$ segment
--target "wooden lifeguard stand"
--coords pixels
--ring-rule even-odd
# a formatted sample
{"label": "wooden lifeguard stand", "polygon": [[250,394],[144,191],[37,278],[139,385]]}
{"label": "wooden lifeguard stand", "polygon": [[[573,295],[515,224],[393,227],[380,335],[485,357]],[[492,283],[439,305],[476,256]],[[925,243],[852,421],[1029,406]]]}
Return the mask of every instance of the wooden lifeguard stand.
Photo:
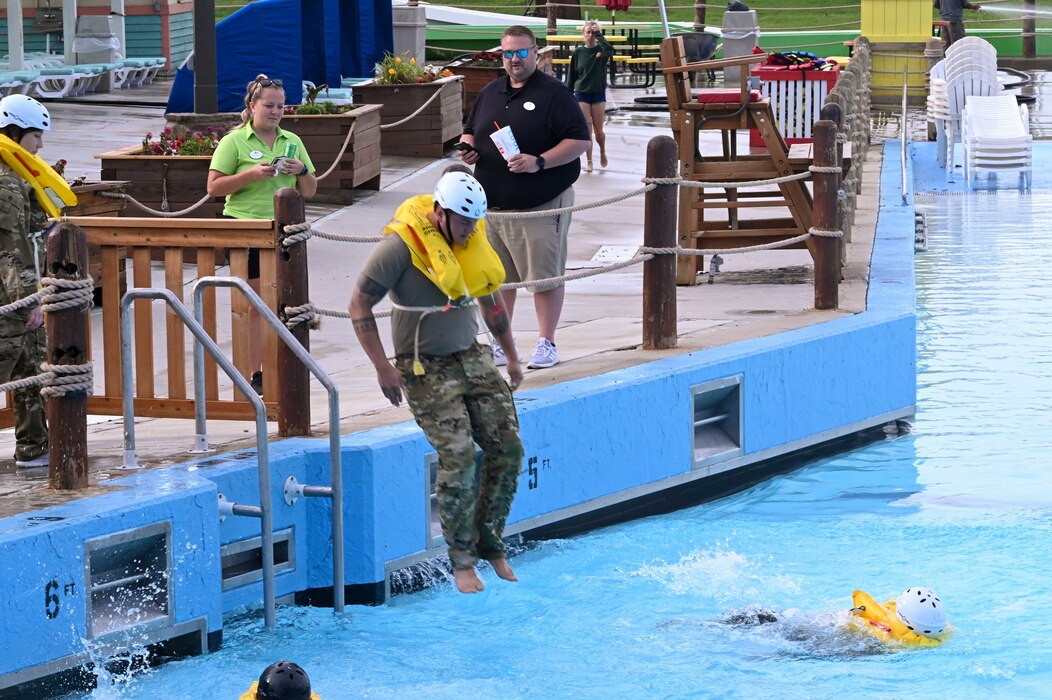
{"label": "wooden lifeguard stand", "polygon": [[[798,171],[790,161],[787,145],[777,127],[769,100],[762,99],[758,91],[748,89],[748,65],[762,62],[767,57],[758,55],[690,63],[686,58],[682,38],[673,37],[662,40],[661,48],[662,70],[664,74],[673,133],[679,146],[680,176],[686,180],[713,182],[747,182],[791,175]],[[773,185],[748,189],[680,187],[678,241],[681,248],[718,250],[777,242],[807,233],[811,226],[812,198],[803,181],[796,180]],[[692,96],[688,73],[728,67],[742,66],[740,88],[704,90]],[[694,285],[702,268],[702,256],[679,256],[677,264],[677,285]],[[765,150],[761,153],[738,153],[737,131],[755,128],[764,140]],[[700,131],[719,131],[721,136],[721,153],[701,154],[699,150]],[[778,209],[779,216],[764,218],[740,218],[739,211],[747,208]],[[810,247],[809,241],[786,246],[796,248]],[[714,218],[720,211],[725,212],[725,218]]]}

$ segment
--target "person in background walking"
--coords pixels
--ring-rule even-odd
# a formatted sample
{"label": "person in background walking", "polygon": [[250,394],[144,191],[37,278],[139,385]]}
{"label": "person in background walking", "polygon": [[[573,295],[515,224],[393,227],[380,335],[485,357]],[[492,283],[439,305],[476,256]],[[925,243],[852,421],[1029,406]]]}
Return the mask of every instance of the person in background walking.
{"label": "person in background walking", "polygon": [[593,134],[600,153],[600,166],[605,168],[608,164],[605,146],[606,140],[604,131],[607,79],[607,72],[614,53],[613,46],[604,38],[598,21],[590,20],[584,23],[583,34],[584,45],[575,49],[570,61],[567,84],[574,93],[590,131],[590,139],[587,151],[584,172],[593,172],[593,149],[591,139]]}
{"label": "person in background walking", "polygon": [[[312,162],[299,137],[279,127],[285,105],[285,93],[282,82],[261,74],[247,86],[241,126],[228,133],[219,143],[212,157],[207,183],[208,195],[226,197],[224,216],[240,219],[274,219],[274,195],[277,190],[286,187],[295,187],[306,200],[312,198],[318,189]],[[254,389],[262,395],[262,361],[261,318],[253,306],[250,310],[249,344],[252,373],[250,378]],[[248,280],[254,291],[260,291],[259,250],[250,250]]]}

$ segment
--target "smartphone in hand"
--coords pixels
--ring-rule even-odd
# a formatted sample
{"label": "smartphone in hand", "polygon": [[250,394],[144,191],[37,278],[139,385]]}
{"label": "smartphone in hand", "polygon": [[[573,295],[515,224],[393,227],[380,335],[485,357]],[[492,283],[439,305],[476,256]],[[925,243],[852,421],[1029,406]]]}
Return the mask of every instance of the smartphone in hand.
{"label": "smartphone in hand", "polygon": [[281,174],[281,170],[286,158],[281,156],[275,158],[271,161],[270,165],[275,168],[274,176]]}
{"label": "smartphone in hand", "polygon": [[470,152],[476,150],[473,146],[464,142],[457,142],[454,146],[455,149],[462,152]]}

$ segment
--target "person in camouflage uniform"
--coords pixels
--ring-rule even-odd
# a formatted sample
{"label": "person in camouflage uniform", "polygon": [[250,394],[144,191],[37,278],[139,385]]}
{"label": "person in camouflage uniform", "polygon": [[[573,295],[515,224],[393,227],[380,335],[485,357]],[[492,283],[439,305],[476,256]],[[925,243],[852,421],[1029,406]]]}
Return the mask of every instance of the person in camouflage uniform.
{"label": "person in camouflage uniform", "polygon": [[[403,388],[416,421],[439,456],[436,491],[442,529],[454,571],[456,587],[465,594],[484,590],[474,567],[480,558],[489,561],[500,579],[517,580],[506,559],[502,537],[521,471],[523,450],[512,392],[522,381],[522,368],[511,337],[510,320],[502,305],[499,292],[477,298],[486,326],[508,350],[508,384],[494,365],[490,348],[476,342],[477,326],[474,306],[453,304],[440,313],[421,313],[418,308],[443,308],[451,298],[413,264],[410,246],[400,235],[385,235],[366,263],[352,295],[350,310],[356,335],[376,369],[381,390],[394,406],[401,402]],[[486,209],[485,193],[472,175],[449,171],[439,180],[434,197],[414,197],[402,205],[418,207],[415,225],[433,226],[451,247],[464,246],[472,235],[486,236],[482,219]],[[389,292],[396,305],[391,319],[396,354],[394,365],[387,358],[372,309]],[[481,475],[477,475],[475,443],[482,449]]]}
{"label": "person in camouflage uniform", "polygon": [[[43,263],[30,234],[44,230],[47,220],[30,185],[0,160],[0,305],[6,305],[37,292],[39,288],[38,269]],[[43,313],[38,304],[0,317],[0,383],[35,376],[41,372],[40,365],[46,358],[46,335],[43,325]],[[13,391],[13,405],[16,423],[15,461],[19,467],[47,466],[48,434],[43,402],[38,385]],[[23,95],[11,95],[0,100],[0,132],[35,154],[42,144],[42,133],[50,128],[50,115],[38,101]]]}

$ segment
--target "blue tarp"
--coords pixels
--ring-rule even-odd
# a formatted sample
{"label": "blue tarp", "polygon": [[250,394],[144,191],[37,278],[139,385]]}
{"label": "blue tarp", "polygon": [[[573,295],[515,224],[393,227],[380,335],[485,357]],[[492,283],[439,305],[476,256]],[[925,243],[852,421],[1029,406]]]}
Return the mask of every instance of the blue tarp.
{"label": "blue tarp", "polygon": [[[243,101],[247,84],[261,73],[284,82],[287,103],[296,104],[302,101],[302,80],[339,87],[341,76],[371,75],[373,66],[392,46],[392,14],[390,0],[256,0],[217,24],[218,106],[220,112],[237,112],[244,108]],[[177,72],[167,107],[167,112],[194,112],[194,79],[192,67],[183,67]]]}

